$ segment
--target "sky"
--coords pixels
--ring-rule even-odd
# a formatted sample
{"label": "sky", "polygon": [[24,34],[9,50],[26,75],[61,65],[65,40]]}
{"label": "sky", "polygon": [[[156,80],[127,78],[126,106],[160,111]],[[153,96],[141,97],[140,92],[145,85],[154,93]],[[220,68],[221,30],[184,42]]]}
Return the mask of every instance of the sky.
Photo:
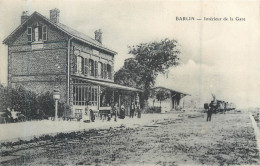
{"label": "sky", "polygon": [[[260,2],[254,1],[189,1],[179,2],[181,1],[159,0],[127,0],[123,1],[119,0],[52,0],[0,0],[0,41],[3,41],[20,23],[20,17],[23,11],[27,11],[31,14],[36,11],[49,18],[49,10],[56,8],[60,9],[60,22],[88,35],[94,38],[94,31],[101,28],[103,32],[103,44],[119,53],[115,56],[115,69],[116,71],[122,67],[125,59],[131,57],[128,53],[128,47],[141,43],[157,41],[167,38],[177,40],[179,44],[181,63],[179,66],[170,68],[168,78],[162,75],[158,76],[155,86],[165,86],[200,97],[201,103],[208,102],[212,99],[211,94],[215,95],[217,99],[229,101],[235,103],[237,107],[260,107],[260,14]],[[0,43],[0,82],[6,85],[7,79],[7,46]],[[231,18],[245,18],[245,21],[204,21],[204,17]],[[175,17],[195,17],[203,20],[187,21],[177,21]]]}

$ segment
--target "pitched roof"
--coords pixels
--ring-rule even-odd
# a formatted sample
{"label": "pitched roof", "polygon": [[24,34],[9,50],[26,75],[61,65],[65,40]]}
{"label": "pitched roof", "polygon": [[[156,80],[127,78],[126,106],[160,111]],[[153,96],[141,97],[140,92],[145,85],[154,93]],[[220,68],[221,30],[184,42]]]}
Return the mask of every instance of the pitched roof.
{"label": "pitched roof", "polygon": [[172,92],[182,94],[191,96],[190,95],[190,94],[178,91],[177,91],[173,89],[160,86],[154,88],[152,89],[156,89],[160,88],[168,90]]}
{"label": "pitched roof", "polygon": [[118,53],[108,48],[99,42],[90,37],[85,34],[71,28],[63,24],[59,23],[55,23],[53,22],[49,19],[39,13],[35,11],[28,19],[14,30],[8,37],[4,39],[3,43],[6,44],[8,44],[8,40],[9,42],[10,38],[12,38],[14,34],[20,30],[23,26],[27,24],[28,20],[29,20],[34,16],[36,15],[42,18],[49,23],[65,33],[72,37],[73,37],[78,40],[82,42],[86,43],[90,45],[98,48],[104,50],[113,54],[117,54]]}

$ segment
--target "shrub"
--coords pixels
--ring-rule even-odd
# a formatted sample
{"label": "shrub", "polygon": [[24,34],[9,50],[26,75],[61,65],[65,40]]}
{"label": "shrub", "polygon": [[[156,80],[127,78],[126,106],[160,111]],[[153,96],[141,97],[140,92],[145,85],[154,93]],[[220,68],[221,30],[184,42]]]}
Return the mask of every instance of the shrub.
{"label": "shrub", "polygon": [[6,95],[7,97],[7,88],[5,87],[1,84],[0,85],[0,112],[4,112],[7,107],[8,107],[8,103],[7,99]]}
{"label": "shrub", "polygon": [[38,104],[37,98],[36,94],[30,91],[26,90],[21,86],[20,86],[16,88],[9,88],[8,86],[8,96],[7,96],[10,103],[10,107],[15,110],[20,112],[25,115],[26,119],[29,120],[33,119],[33,118],[36,113],[37,108]]}
{"label": "shrub", "polygon": [[55,114],[55,101],[54,101],[52,93],[51,94],[48,90],[48,92],[44,93],[39,96],[38,97],[39,104],[38,109],[44,114],[49,117],[53,117]]}
{"label": "shrub", "polygon": [[[49,117],[53,117],[55,114],[55,102],[53,98],[53,94],[50,92],[46,92],[41,94],[37,96],[33,91],[27,90],[21,86],[14,88],[8,87],[4,87],[4,86],[0,84],[0,111],[5,111],[8,107],[24,114],[27,120],[38,119],[43,119]],[[69,109],[67,105],[63,103],[59,102],[58,112],[58,116],[62,116],[64,114],[65,110]]]}

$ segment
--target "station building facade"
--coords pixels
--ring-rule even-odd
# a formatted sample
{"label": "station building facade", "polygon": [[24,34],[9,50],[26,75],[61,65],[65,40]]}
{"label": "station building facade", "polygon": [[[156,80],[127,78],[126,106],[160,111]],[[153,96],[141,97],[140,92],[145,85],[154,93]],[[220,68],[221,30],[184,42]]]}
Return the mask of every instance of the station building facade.
{"label": "station building facade", "polygon": [[21,18],[21,24],[2,42],[8,46],[8,85],[14,87],[20,85],[39,94],[49,91],[51,92],[56,88],[60,89],[61,97],[61,102],[67,103],[71,108],[71,112],[65,116],[74,116],[79,113],[83,112],[89,102],[99,110],[109,110],[113,104],[118,103],[119,105],[124,104],[128,113],[129,111],[131,102],[139,102],[139,94],[142,90],[120,85],[114,83],[114,56],[118,53],[102,45],[102,32],[100,29],[95,31],[95,39],[94,39],[59,22],[60,12],[57,8],[50,11],[50,19],[36,12],[30,15],[27,12],[23,12]]}

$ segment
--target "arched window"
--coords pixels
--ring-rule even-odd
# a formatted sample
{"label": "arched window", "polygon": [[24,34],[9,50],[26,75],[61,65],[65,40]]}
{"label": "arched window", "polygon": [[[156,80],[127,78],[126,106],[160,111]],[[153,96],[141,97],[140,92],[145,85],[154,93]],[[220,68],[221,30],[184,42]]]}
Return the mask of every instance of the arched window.
{"label": "arched window", "polygon": [[112,79],[112,76],[111,65],[107,64],[107,71],[108,79]]}
{"label": "arched window", "polygon": [[89,61],[89,64],[90,76],[94,76],[94,68],[95,70],[94,66],[94,62],[91,58]]}

